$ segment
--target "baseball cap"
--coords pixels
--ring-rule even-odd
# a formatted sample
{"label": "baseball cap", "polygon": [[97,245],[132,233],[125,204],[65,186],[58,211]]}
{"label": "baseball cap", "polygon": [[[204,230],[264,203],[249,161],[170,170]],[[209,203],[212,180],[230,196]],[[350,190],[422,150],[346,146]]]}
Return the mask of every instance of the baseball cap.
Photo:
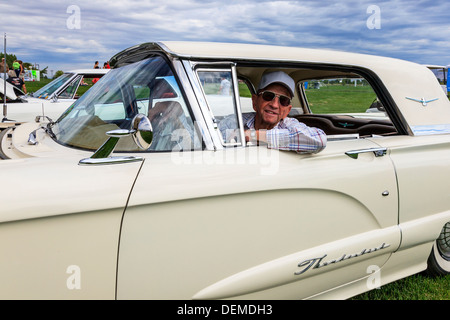
{"label": "baseball cap", "polygon": [[289,91],[292,97],[294,96],[295,88],[295,83],[293,79],[283,71],[276,71],[274,72],[264,73],[261,79],[258,91],[261,90],[274,83],[278,83],[285,86]]}

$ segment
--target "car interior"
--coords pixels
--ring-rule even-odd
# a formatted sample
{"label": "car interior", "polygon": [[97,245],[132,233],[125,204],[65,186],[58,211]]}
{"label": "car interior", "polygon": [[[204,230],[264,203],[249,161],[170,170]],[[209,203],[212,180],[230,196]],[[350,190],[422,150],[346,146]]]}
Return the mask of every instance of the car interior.
{"label": "car interior", "polygon": [[[293,69],[287,68],[283,70],[292,77],[297,85],[296,95],[292,101],[292,109],[288,117],[293,117],[309,126],[320,128],[329,136],[330,140],[336,140],[352,138],[360,138],[376,136],[394,135],[399,133],[384,109],[383,105],[372,86],[372,84],[360,75],[354,72],[343,71],[325,68],[317,68]],[[255,73],[255,68],[244,67],[238,69],[240,82],[246,84],[250,93],[254,93],[257,85],[262,74],[268,70],[276,69],[262,68]]]}

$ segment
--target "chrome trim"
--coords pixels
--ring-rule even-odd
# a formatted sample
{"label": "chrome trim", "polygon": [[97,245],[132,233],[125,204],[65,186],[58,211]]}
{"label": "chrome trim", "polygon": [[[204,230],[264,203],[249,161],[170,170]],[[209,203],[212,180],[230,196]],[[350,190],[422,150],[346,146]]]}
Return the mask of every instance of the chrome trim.
{"label": "chrome trim", "polygon": [[124,156],[110,157],[110,155],[114,150],[117,143],[121,137],[128,136],[134,134],[136,130],[117,129],[117,130],[108,131],[106,134],[109,138],[90,158],[86,158],[79,161],[79,165],[101,165],[122,163],[131,162],[142,161],[144,158],[130,156],[128,157]]}
{"label": "chrome trim", "polygon": [[297,267],[301,269],[295,272],[294,271],[294,275],[300,275],[304,273],[309,270],[316,269],[332,265],[355,258],[378,251],[382,250],[391,246],[384,242],[380,246],[373,248],[363,249],[359,252],[352,254],[344,254],[338,258],[326,261],[321,261],[329,255],[325,254],[323,256],[309,259],[299,262]]}
{"label": "chrome trim", "polygon": [[427,100],[426,99],[422,97],[421,99],[417,99],[408,97],[404,97],[407,99],[418,102],[421,102],[423,106],[427,106],[427,103],[438,100],[438,98],[431,99]]}
{"label": "chrome trim", "polygon": [[211,137],[215,145],[216,149],[220,150],[227,146],[220,138],[219,134],[217,134],[217,123],[213,114],[209,106],[199,79],[197,72],[198,70],[215,72],[220,71],[224,71],[231,72],[231,76],[233,77],[233,93],[235,97],[235,106],[238,118],[239,124],[241,127],[240,133],[241,137],[241,142],[237,144],[238,143],[229,144],[229,146],[245,146],[245,134],[243,131],[242,121],[240,105],[238,84],[237,79],[237,73],[236,68],[233,74],[233,67],[235,68],[236,64],[230,61],[216,62],[207,62],[201,61],[195,62],[194,61],[182,61],[191,66],[192,76],[195,77],[196,85],[196,94],[203,112],[204,118],[210,130]]}
{"label": "chrome trim", "polygon": [[103,165],[116,164],[134,162],[142,161],[144,159],[140,157],[128,156],[116,156],[118,157],[98,158],[99,159],[93,158],[89,158],[83,159],[79,161],[79,165]]}
{"label": "chrome trim", "polygon": [[[187,83],[191,83],[191,90],[185,90],[187,96],[192,108],[195,117],[200,129],[203,141],[208,150],[215,150],[216,146],[220,145],[220,142],[216,141],[216,134],[213,135],[214,129],[214,125],[210,117],[208,120],[203,110],[208,109],[205,97],[203,95],[203,91],[200,86],[198,79],[194,72],[194,67],[190,61],[184,60],[180,60],[181,64],[183,68],[184,72],[177,72],[181,70],[178,67],[176,71],[180,78],[182,84]],[[197,108],[193,108],[194,103]],[[182,73],[184,77],[180,77]]]}
{"label": "chrome trim", "polygon": [[346,155],[354,159],[357,159],[359,154],[362,153],[373,152],[375,156],[376,157],[380,157],[386,155],[387,151],[387,148],[379,147],[381,148],[372,148],[356,150],[349,151],[345,152]]}
{"label": "chrome trim", "polygon": [[236,109],[240,131],[241,139],[242,146],[245,147],[246,145],[244,126],[242,119],[242,113],[240,101],[240,97],[239,90],[237,72],[236,67],[236,63],[232,63],[231,67],[231,71],[233,80],[233,87],[235,102]]}
{"label": "chrome trim", "polygon": [[440,125],[422,125],[412,126],[411,129],[414,135],[418,136],[421,135],[445,134],[446,134],[450,133],[450,124],[442,124]]}

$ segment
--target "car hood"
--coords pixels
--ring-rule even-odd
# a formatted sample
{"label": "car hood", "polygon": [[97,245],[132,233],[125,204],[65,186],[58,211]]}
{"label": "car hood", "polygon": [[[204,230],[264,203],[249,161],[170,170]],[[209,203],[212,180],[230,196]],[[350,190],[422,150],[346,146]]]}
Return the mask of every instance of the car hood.
{"label": "car hood", "polygon": [[7,114],[6,118],[11,121],[16,122],[35,122],[37,116],[41,116],[43,118],[41,120],[50,118],[52,121],[56,121],[62,114],[75,100],[71,99],[60,100],[56,101],[49,100],[30,97],[26,97],[26,102],[7,103]]}

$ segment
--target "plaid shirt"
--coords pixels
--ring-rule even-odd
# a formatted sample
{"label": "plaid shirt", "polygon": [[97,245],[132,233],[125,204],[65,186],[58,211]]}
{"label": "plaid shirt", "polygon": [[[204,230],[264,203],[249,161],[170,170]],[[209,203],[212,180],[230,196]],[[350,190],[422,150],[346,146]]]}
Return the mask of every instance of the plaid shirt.
{"label": "plaid shirt", "polygon": [[[325,148],[327,140],[326,134],[320,129],[307,126],[296,119],[287,117],[288,118],[283,119],[272,129],[266,131],[266,135],[268,148],[274,149],[294,151],[301,153],[317,153],[321,151]],[[244,130],[255,129],[254,125],[256,113],[247,113],[243,115]],[[219,127],[223,133],[226,129],[237,129],[235,117],[230,117],[229,119],[225,119],[220,122]],[[231,119],[232,123],[226,121]]]}

